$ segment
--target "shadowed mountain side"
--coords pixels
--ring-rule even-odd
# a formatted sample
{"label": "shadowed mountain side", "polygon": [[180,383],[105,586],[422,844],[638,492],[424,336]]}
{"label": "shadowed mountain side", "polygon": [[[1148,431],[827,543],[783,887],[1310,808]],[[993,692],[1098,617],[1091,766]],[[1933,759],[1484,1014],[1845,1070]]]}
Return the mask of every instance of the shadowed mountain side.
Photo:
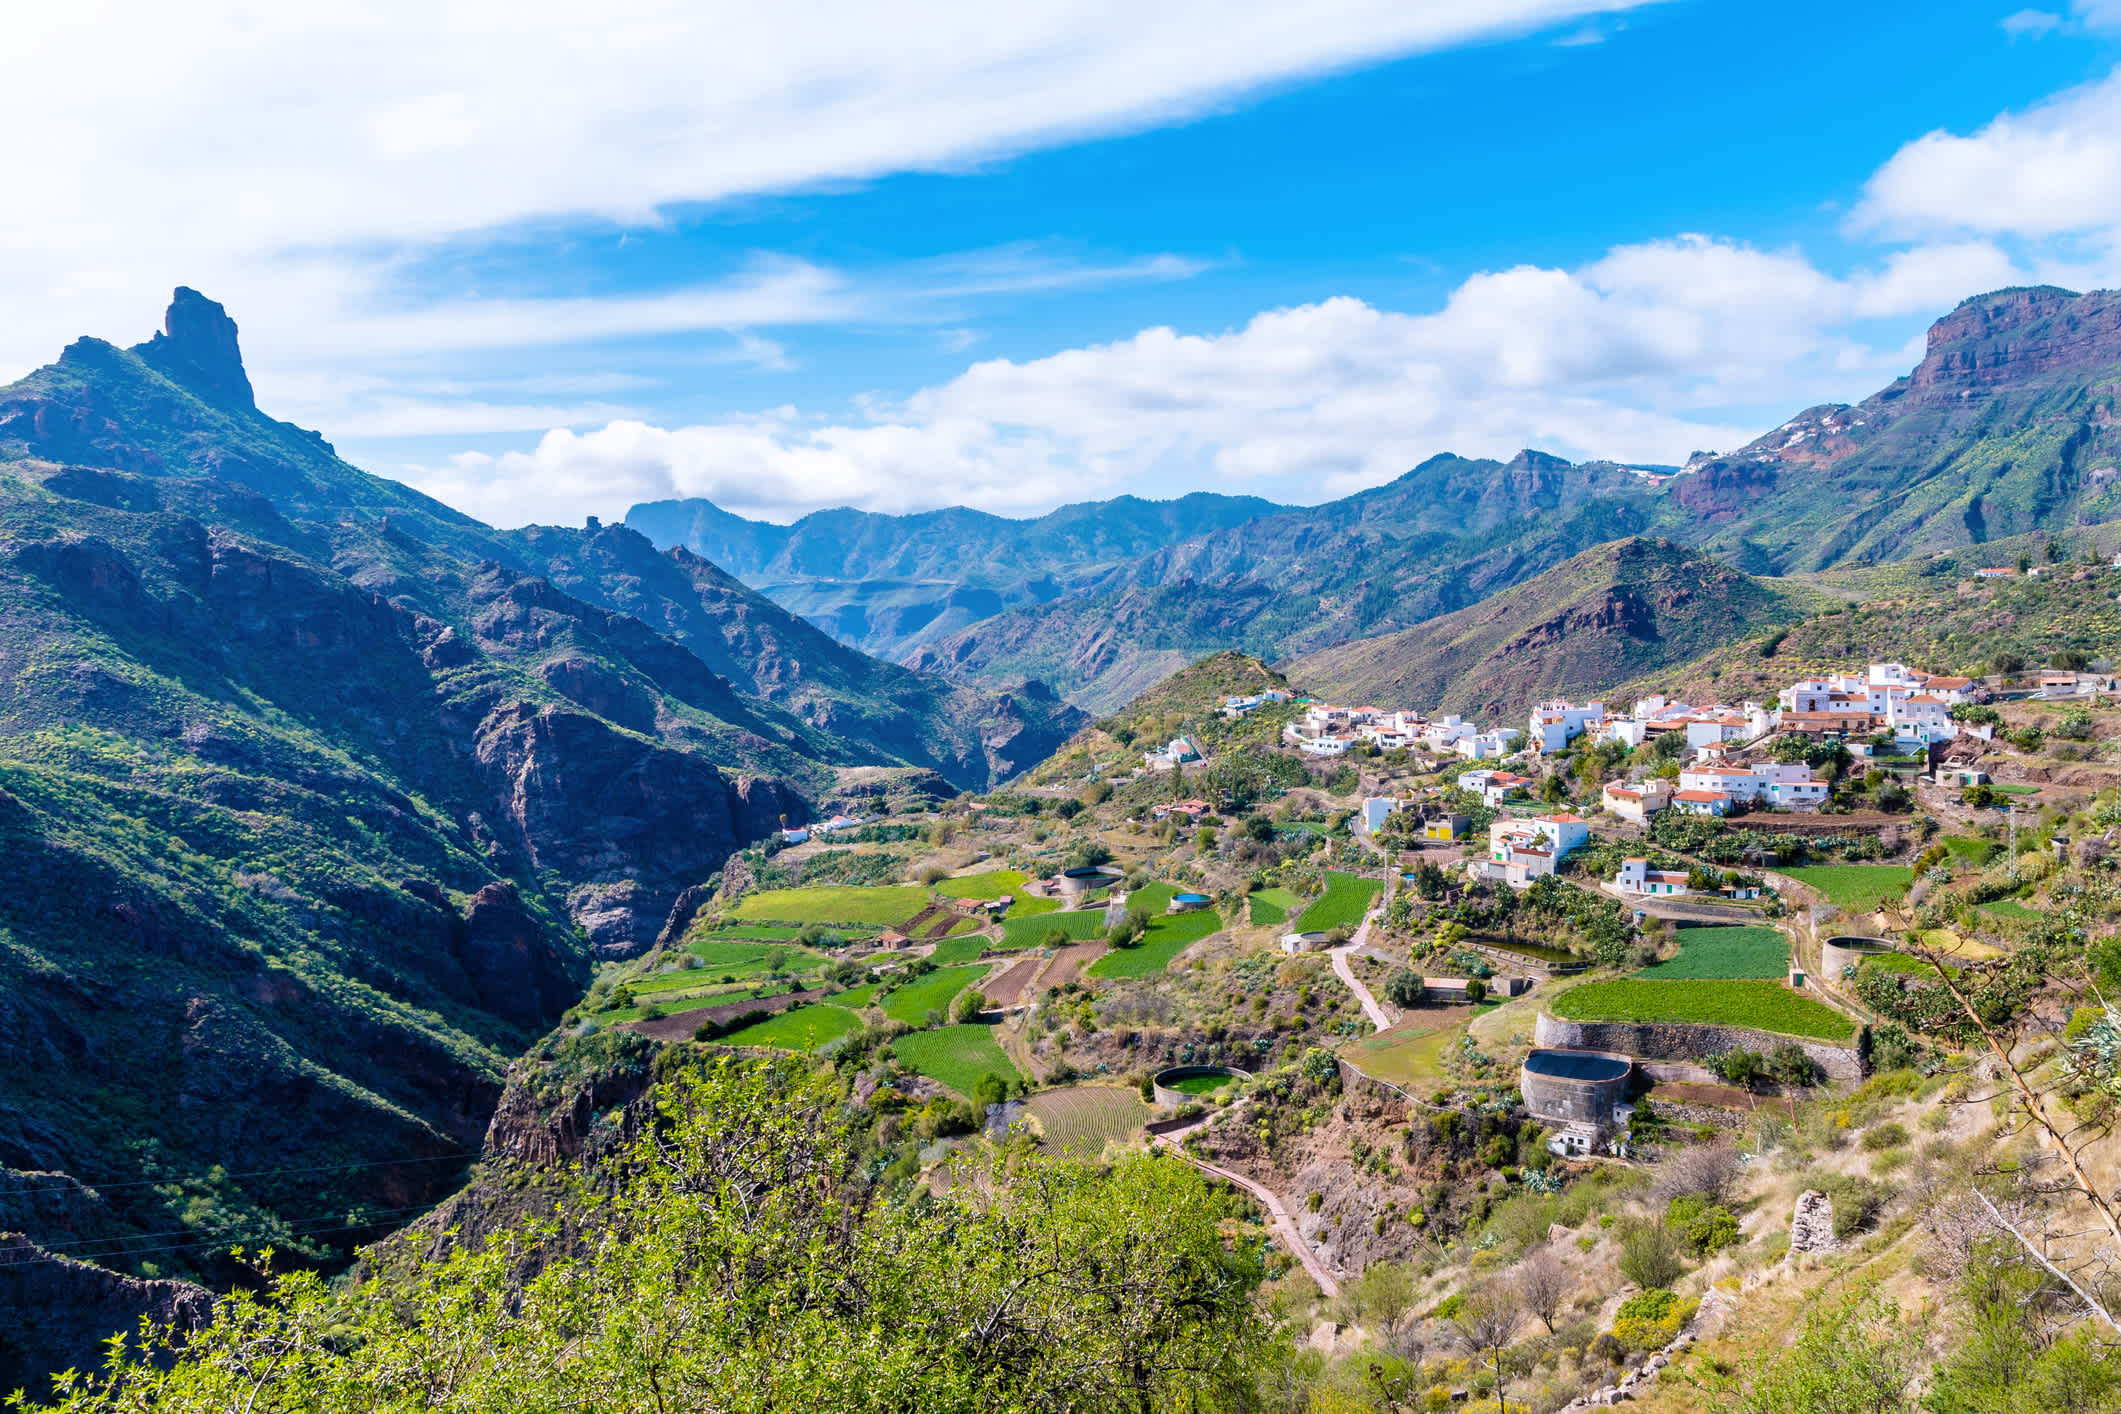
{"label": "shadowed mountain side", "polygon": [[1293,681],[1336,700],[1408,706],[1483,718],[1518,715],[1542,698],[1603,691],[1620,681],[1694,658],[1709,649],[1803,617],[1798,593],[1754,579],[1668,541],[1632,538],[1595,547],[1524,583],[1412,629],[1340,645],[1279,665]]}

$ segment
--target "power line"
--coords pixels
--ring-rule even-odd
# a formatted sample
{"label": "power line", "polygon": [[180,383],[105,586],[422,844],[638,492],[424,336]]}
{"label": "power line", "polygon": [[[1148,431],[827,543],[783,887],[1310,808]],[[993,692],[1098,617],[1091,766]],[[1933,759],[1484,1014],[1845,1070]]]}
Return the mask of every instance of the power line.
{"label": "power line", "polygon": [[[259,1225],[258,1219],[241,1219],[216,1224],[146,1233],[136,1233],[90,1240],[80,1244],[80,1248],[111,1248],[122,1254],[123,1244],[155,1238],[197,1236],[232,1233]],[[418,1204],[395,1208],[370,1210],[376,1218],[386,1218],[405,1213],[426,1211],[432,1208],[434,1204]],[[326,1221],[341,1215],[336,1213],[296,1219],[280,1219],[291,1230],[311,1223]]]}
{"label": "power line", "polygon": [[[216,1246],[226,1239],[217,1237],[206,1237],[184,1242],[159,1244],[100,1254],[72,1252],[48,1252],[41,1256],[0,1259],[0,1271],[27,1265],[68,1261],[100,1262],[105,1258],[128,1258]],[[324,1219],[315,1219],[289,1228],[281,1237],[318,1236],[336,1232],[357,1231],[379,1225],[373,1221],[318,1226]],[[396,1212],[423,1211],[418,1209],[403,1209]]]}
{"label": "power line", "polygon": [[[335,1165],[322,1165],[224,1173],[223,1177],[233,1179],[308,1173],[349,1171],[379,1167],[478,1158],[477,1152],[465,1151],[456,1153]],[[89,1183],[74,1179],[0,1189],[0,1197],[66,1188],[69,1184],[98,1192],[188,1182],[205,1175],[198,1175],[99,1183]]]}

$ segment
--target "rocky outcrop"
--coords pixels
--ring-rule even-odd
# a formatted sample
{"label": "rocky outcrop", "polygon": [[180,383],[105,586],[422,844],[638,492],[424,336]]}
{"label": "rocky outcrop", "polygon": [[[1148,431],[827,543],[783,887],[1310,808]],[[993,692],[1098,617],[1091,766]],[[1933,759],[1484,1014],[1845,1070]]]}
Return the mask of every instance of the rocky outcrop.
{"label": "rocky outcrop", "polygon": [[243,363],[238,340],[238,327],[222,305],[187,287],[178,287],[165,315],[165,327],[140,349],[141,356],[195,393],[219,405],[250,409],[255,407],[253,390]]}
{"label": "rocky outcrop", "polygon": [[48,1392],[34,1386],[51,1371],[69,1368],[99,1370],[105,1358],[104,1343],[111,1335],[134,1332],[142,1318],[190,1331],[211,1316],[211,1293],[190,1283],[167,1280],[140,1280],[51,1253],[18,1233],[0,1234],[0,1312],[8,1313],[0,1323],[0,1389],[27,1388],[33,1397]]}
{"label": "rocky outcrop", "polygon": [[2001,290],[1966,300],[1928,330],[1925,357],[1907,380],[1908,400],[1934,403],[2060,379],[2075,379],[2089,370],[2121,363],[2121,292],[2098,291],[2082,294],[2050,286]]}
{"label": "rocky outcrop", "polygon": [[631,956],[652,945],[681,892],[717,871],[730,854],[782,824],[807,820],[807,806],[793,788],[775,779],[754,777],[733,782],[703,758],[622,731],[587,713],[516,702],[500,707],[481,724],[475,749],[477,762],[520,848],[533,867],[581,882],[568,908],[602,956]]}
{"label": "rocky outcrop", "polygon": [[1838,1249],[1840,1244],[1835,1234],[1833,1205],[1830,1196],[1818,1190],[1806,1190],[1797,1198],[1792,1215],[1789,1254],[1828,1252]]}
{"label": "rocky outcrop", "polygon": [[458,955],[481,1006],[532,1032],[548,1026],[581,992],[584,980],[555,946],[549,928],[525,909],[513,884],[498,882],[481,887],[465,911]]}

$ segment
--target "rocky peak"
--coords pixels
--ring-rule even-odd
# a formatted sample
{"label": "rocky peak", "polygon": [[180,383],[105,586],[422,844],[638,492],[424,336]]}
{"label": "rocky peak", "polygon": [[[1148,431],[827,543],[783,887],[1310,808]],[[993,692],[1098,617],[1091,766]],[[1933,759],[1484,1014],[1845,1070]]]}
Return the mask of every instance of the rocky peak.
{"label": "rocky peak", "polygon": [[2051,286],[2004,289],[1967,299],[1929,329],[1925,357],[1910,377],[1908,391],[1916,401],[1930,402],[2057,382],[2091,375],[2121,363],[2121,291],[2095,291],[2081,294]]}
{"label": "rocky peak", "polygon": [[218,404],[255,409],[254,394],[243,365],[238,339],[238,326],[226,313],[223,306],[188,287],[177,287],[166,313],[164,329],[135,351],[194,392]]}

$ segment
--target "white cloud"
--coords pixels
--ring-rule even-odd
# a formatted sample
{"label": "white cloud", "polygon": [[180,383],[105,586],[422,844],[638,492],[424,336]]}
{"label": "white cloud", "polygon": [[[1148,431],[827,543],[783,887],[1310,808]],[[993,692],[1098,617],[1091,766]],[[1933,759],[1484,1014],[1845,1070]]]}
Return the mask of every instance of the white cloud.
{"label": "white cloud", "polygon": [[[223,0],[174,5],[131,0],[80,0],[10,13],[0,109],[0,188],[16,197],[0,230],[1,366],[29,367],[82,329],[126,329],[179,282],[199,285],[244,312],[245,331],[260,348],[299,349],[387,337],[473,339],[615,326],[620,317],[576,307],[544,327],[506,306],[460,319],[388,312],[407,258],[434,244],[530,223],[656,223],[671,205],[917,170],[949,170],[1048,143],[1200,113],[1259,86],[1627,8],[1640,0],[1349,0],[1317,8],[1266,0],[1030,0],[980,7],[935,0],[876,6],[833,0],[657,0],[505,6],[401,0],[326,0],[278,6]],[[633,301],[630,316],[700,318]],[[831,296],[767,282],[757,296]]]}
{"label": "white cloud", "polygon": [[1240,328],[1205,336],[1152,327],[1124,340],[1025,361],[995,359],[851,422],[821,423],[786,408],[750,419],[670,430],[625,420],[588,433],[553,430],[531,452],[469,457],[409,475],[422,488],[475,514],[507,521],[617,515],[635,501],[701,495],[738,512],[780,520],[838,504],[895,512],[956,503],[1021,514],[1092,496],[1218,484],[1306,502],[1384,482],[1437,450],[1504,457],[1527,445],[1570,455],[1675,463],[1700,446],[1732,447],[1762,428],[1730,419],[1732,410],[1771,404],[1786,412],[1824,398],[1868,391],[1904,369],[1912,355],[1900,337],[1882,351],[1853,336],[1850,325],[1939,312],[1972,288],[2009,281],[2014,273],[2000,252],[1978,242],[1906,252],[1849,279],[1830,278],[1800,256],[1692,236],[1619,248],[1577,271],[1522,266],[1466,279],[1438,311],[1410,315],[1345,297],[1260,313]]}
{"label": "white cloud", "polygon": [[2039,239],[2091,234],[2109,238],[2121,224],[2121,69],[2104,80],[2072,89],[2023,113],[2005,113],[1969,137],[1936,130],[1905,145],[1870,178],[1854,218],[1855,229],[1908,239],[1961,231]]}
{"label": "white cloud", "polygon": [[2054,13],[2032,9],[2024,9],[2006,16],[2000,23],[2002,29],[2014,38],[2027,36],[2040,37],[2060,27],[2063,23],[2063,16]]}

